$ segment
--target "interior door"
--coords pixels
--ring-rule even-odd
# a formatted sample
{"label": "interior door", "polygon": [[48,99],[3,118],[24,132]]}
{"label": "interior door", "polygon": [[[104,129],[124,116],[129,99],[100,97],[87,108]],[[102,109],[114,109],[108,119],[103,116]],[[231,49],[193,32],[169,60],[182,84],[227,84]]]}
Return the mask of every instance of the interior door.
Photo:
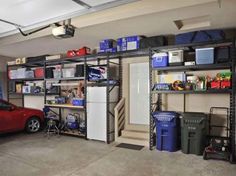
{"label": "interior door", "polygon": [[129,79],[130,87],[129,93],[130,97],[129,96],[130,110],[130,116],[129,120],[130,124],[135,124],[148,125],[149,123],[149,63],[133,63],[135,64],[130,64],[130,75]]}

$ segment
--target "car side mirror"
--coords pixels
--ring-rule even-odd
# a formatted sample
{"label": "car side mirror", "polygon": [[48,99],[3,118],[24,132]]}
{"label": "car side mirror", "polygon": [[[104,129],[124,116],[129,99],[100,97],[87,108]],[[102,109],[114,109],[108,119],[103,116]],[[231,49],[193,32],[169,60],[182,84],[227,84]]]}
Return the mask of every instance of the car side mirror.
{"label": "car side mirror", "polygon": [[11,106],[8,107],[8,111],[13,111],[17,108],[16,107],[11,105]]}

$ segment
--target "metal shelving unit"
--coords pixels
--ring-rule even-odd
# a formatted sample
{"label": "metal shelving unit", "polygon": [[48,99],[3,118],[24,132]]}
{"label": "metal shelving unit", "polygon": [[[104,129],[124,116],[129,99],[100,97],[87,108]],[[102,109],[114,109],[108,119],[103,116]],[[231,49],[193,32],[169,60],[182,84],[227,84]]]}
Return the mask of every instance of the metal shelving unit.
{"label": "metal shelving unit", "polygon": [[[184,106],[186,105],[185,98],[185,94],[217,94],[230,94],[230,148],[232,156],[236,159],[236,154],[235,147],[236,149],[235,136],[235,129],[236,123],[235,117],[236,85],[236,67],[235,63],[236,55],[236,49],[235,40],[225,40],[227,41],[212,42],[208,42],[198,43],[183,45],[176,45],[153,48],[149,48],[149,64],[150,76],[149,74],[150,80],[150,149],[152,150],[154,146],[155,140],[155,125],[153,117],[151,112],[157,111],[161,111],[162,101],[162,94],[184,94]],[[174,91],[170,90],[164,91],[152,91],[153,85],[153,81],[154,73],[157,73],[157,75],[174,71],[182,71],[184,72],[191,71],[222,70],[227,69],[232,72],[232,89],[226,89],[199,91]],[[152,54],[156,52],[167,51],[176,49],[191,50],[198,47],[205,47],[208,46],[214,47],[219,46],[230,46],[230,62],[226,63],[218,64],[196,65],[192,66],[173,66],[158,68],[152,68]],[[184,109],[185,111],[185,106]]]}
{"label": "metal shelving unit", "polygon": [[[56,95],[60,96],[61,94],[61,86],[64,86],[63,82],[66,81],[75,82],[80,81],[84,81],[84,101],[86,102],[87,82],[87,68],[86,70],[87,62],[86,63],[87,58],[85,57],[84,57],[79,60],[69,61],[62,59],[49,61],[45,61],[44,64],[44,69],[45,71],[48,66],[52,66],[61,65],[63,69],[63,67],[67,64],[80,63],[83,65],[84,65],[84,76],[82,77],[59,78],[46,78],[46,74],[44,80],[44,87],[45,91],[44,96],[44,106],[47,107],[54,108],[58,109],[59,113],[59,121],[62,122],[62,111],[65,109],[70,109],[75,110],[79,112],[82,112],[84,117],[85,122],[85,126],[87,129],[87,119],[86,104],[85,102],[84,106],[74,106],[71,104],[48,104],[47,101],[47,96]],[[56,83],[59,88],[59,90],[58,94],[46,93],[47,92],[46,89],[47,82],[55,82],[53,81],[58,82],[60,83]],[[82,133],[78,131],[72,131],[74,132],[60,130],[60,133],[63,134],[70,135],[87,139],[87,130],[85,130],[85,133]]]}
{"label": "metal shelving unit", "polygon": [[[16,83],[23,83],[27,81],[42,81],[45,79],[43,78],[29,78],[13,79],[9,79],[9,76],[7,76],[7,100],[10,101],[12,99],[20,99],[21,101],[22,106],[24,107],[24,97],[27,96],[44,96],[44,93],[36,93],[38,94],[30,93],[23,93],[11,92],[9,89],[9,84],[13,82]],[[41,62],[35,62],[31,63],[19,64],[11,65],[7,65],[7,72],[8,74],[10,70],[18,68],[30,68],[43,67],[44,64]]]}

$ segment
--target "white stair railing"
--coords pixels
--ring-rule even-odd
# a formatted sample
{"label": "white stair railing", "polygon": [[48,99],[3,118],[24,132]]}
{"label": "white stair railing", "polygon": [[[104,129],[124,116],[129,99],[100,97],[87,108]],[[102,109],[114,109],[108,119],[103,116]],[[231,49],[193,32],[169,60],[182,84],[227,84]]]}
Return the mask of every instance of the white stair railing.
{"label": "white stair railing", "polygon": [[119,102],[114,109],[115,113],[115,142],[120,135],[121,135],[121,131],[124,129],[125,123],[125,98],[122,98]]}

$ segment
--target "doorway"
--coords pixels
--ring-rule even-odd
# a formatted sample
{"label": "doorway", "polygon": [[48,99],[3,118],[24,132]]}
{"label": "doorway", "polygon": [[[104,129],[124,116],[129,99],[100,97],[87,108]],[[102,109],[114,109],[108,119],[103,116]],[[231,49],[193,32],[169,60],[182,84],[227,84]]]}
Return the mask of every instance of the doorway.
{"label": "doorway", "polygon": [[134,125],[148,125],[149,123],[149,63],[145,62],[147,63],[131,63],[129,67],[129,105],[130,109],[129,113],[129,124]]}

